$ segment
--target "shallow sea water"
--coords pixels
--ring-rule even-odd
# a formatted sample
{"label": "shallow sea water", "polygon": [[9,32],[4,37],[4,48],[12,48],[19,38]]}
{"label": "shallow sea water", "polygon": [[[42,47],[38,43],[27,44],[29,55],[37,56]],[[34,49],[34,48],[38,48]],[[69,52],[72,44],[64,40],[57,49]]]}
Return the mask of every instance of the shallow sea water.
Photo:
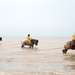
{"label": "shallow sea water", "polygon": [[1,42],[0,40],[0,75],[75,75],[75,51],[73,50],[67,50],[69,51],[65,54],[62,53],[62,51],[64,44],[65,43],[69,40],[71,40],[71,38],[69,37],[32,37],[39,40],[38,46],[34,46],[34,48],[28,48],[28,46],[26,46],[23,48],[21,48],[21,43],[24,39],[25,41],[25,37],[3,37],[3,41]]}

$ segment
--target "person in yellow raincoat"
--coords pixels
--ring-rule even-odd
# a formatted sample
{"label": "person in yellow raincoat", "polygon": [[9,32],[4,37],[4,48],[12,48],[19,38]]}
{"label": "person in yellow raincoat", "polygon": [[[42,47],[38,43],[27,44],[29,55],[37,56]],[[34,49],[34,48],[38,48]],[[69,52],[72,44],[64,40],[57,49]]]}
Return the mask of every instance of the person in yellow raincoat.
{"label": "person in yellow raincoat", "polygon": [[72,36],[72,47],[75,47],[75,32]]}
{"label": "person in yellow raincoat", "polygon": [[28,36],[26,38],[27,43],[30,44],[31,44],[31,40],[30,35],[29,33]]}

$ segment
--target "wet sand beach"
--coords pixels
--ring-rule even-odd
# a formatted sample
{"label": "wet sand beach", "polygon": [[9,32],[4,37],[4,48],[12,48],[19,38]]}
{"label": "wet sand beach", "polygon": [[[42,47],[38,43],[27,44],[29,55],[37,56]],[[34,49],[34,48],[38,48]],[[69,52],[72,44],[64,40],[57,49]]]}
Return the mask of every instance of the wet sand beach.
{"label": "wet sand beach", "polygon": [[3,37],[3,41],[1,42],[0,40],[0,75],[75,75],[75,52],[74,50],[70,50],[65,54],[62,53],[63,46],[66,41],[70,40],[70,37],[34,37],[34,38],[39,40],[38,46],[34,46],[34,48],[28,48],[28,46],[26,46],[23,48],[21,48],[21,41],[22,41],[26,38],[24,37]]}

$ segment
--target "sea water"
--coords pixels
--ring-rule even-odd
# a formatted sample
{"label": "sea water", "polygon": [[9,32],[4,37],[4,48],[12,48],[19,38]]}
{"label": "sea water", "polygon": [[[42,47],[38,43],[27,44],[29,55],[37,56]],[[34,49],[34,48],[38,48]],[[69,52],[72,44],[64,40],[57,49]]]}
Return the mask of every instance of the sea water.
{"label": "sea water", "polygon": [[24,42],[25,38],[26,37],[19,36],[15,37],[5,37],[1,38],[4,40],[0,41],[0,75],[75,75],[75,51],[73,50],[67,50],[69,51],[65,54],[62,53],[62,49],[64,48],[64,44],[68,41],[71,40],[71,37],[31,37],[38,40],[39,40],[38,46],[35,46],[34,44],[34,48],[29,48],[28,46],[24,46],[24,48],[21,48],[21,44],[23,40]]}

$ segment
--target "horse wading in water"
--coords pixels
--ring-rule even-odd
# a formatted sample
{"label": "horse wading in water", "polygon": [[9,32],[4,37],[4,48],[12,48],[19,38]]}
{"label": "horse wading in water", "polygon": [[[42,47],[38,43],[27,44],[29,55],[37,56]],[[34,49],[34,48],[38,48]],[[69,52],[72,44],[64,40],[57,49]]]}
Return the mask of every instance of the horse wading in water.
{"label": "horse wading in water", "polygon": [[74,50],[75,50],[75,46],[72,46],[72,41],[68,41],[64,46],[64,49],[62,51],[63,53],[67,53],[67,52],[69,49]]}
{"label": "horse wading in water", "polygon": [[22,42],[22,46],[20,47],[24,47],[26,45],[30,47],[28,48],[33,48],[34,44],[35,45],[37,46],[38,44],[38,40],[34,39],[31,39],[31,44],[29,44],[25,41]]}

